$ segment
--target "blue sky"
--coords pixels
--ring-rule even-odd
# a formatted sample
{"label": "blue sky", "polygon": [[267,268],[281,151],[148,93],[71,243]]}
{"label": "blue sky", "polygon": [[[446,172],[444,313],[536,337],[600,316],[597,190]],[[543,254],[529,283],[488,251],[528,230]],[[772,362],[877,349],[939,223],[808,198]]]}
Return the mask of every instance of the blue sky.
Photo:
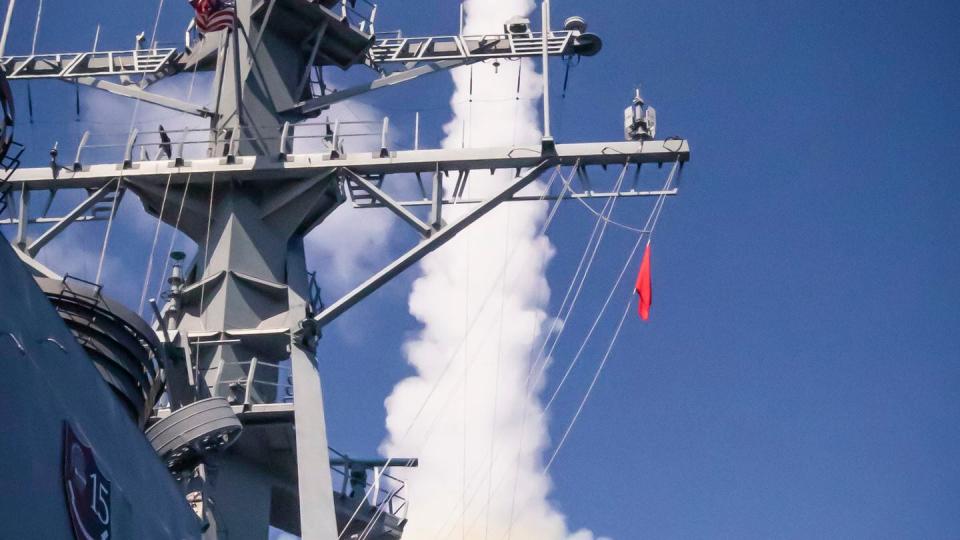
{"label": "blue sky", "polygon": [[[960,197],[953,157],[960,155],[960,36],[955,28],[960,6],[947,2],[804,2],[580,2],[553,0],[556,23],[565,15],[582,14],[605,41],[603,53],[576,66],[565,101],[555,92],[555,125],[559,141],[618,140],[623,111],[637,83],[659,113],[660,134],[689,138],[694,158],[684,174],[680,197],[669,200],[654,242],[654,309],[650,324],[629,323],[593,396],[554,468],[554,498],[572,525],[616,538],[957,538],[960,534],[960,318],[956,308],[960,295]],[[408,372],[399,347],[416,328],[405,307],[411,273],[370,299],[331,330],[319,348],[327,398],[331,444],[352,454],[372,454],[383,437],[383,397]],[[37,51],[86,49],[93,40],[92,23],[103,23],[102,46],[128,47],[139,30],[149,32],[157,2],[74,2],[47,0]],[[28,163],[42,166],[54,139],[69,157],[82,129],[125,131],[123,121],[109,126],[85,112],[80,123],[72,121],[73,89],[64,84],[33,83],[36,124],[26,123],[25,84],[15,85],[21,117],[17,138],[28,145]],[[367,100],[400,122],[416,108],[423,109],[427,140],[438,141],[452,85],[443,75]],[[630,246],[631,237],[611,231],[581,306],[556,354],[561,367],[570,359]],[[449,1],[382,2],[382,28],[402,27],[409,35],[455,33],[458,5]],[[563,208],[550,235],[559,250],[548,275],[557,307],[589,231],[586,213],[573,205]],[[556,441],[587,385],[615,320],[609,320],[558,403],[550,426]],[[112,252],[140,280],[152,228],[125,229]],[[34,13],[30,2],[21,1],[8,53],[29,52]],[[190,10],[173,0],[164,10],[160,39],[179,42]],[[622,204],[616,218],[635,224],[647,214],[644,205]],[[139,293],[138,282],[117,288],[126,299]],[[388,253],[401,249],[403,236],[390,240]]]}

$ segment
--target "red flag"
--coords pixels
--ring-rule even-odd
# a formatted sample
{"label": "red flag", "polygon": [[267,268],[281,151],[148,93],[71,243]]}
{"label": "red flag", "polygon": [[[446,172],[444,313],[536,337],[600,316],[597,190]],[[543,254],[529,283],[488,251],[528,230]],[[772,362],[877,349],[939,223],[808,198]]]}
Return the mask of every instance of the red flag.
{"label": "red flag", "polygon": [[638,308],[639,316],[646,322],[649,318],[649,313],[652,300],[651,275],[650,261],[651,255],[651,248],[648,240],[645,250],[637,278],[635,289],[639,296],[639,303]]}

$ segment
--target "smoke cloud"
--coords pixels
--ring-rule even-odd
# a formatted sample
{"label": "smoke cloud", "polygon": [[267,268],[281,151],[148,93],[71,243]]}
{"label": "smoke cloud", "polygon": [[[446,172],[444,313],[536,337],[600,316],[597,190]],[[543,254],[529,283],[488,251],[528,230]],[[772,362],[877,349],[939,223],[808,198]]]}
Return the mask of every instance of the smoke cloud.
{"label": "smoke cloud", "polygon": [[[534,392],[528,392],[527,377],[541,338],[550,290],[543,273],[555,250],[547,237],[538,234],[549,207],[545,202],[503,205],[422,262],[422,275],[415,281],[409,300],[410,311],[422,325],[421,332],[405,344],[405,355],[417,374],[400,382],[386,401],[388,437],[381,449],[387,456],[420,458],[420,467],[405,474],[410,502],[405,540],[448,538],[593,539],[590,531],[569,532],[564,515],[548,500],[552,480],[541,471],[548,434],[538,394],[543,381],[532,381]],[[444,147],[531,146],[538,150],[541,133],[537,107],[542,81],[531,60],[480,63],[454,72],[453,118],[445,127]],[[535,6],[531,0],[467,0],[465,34],[500,32],[507,17],[531,12]],[[512,171],[472,172],[466,191],[467,198],[482,197],[498,192],[512,180]],[[454,206],[445,208],[445,219],[452,223],[470,208]],[[453,176],[446,185],[449,196],[453,186]]]}

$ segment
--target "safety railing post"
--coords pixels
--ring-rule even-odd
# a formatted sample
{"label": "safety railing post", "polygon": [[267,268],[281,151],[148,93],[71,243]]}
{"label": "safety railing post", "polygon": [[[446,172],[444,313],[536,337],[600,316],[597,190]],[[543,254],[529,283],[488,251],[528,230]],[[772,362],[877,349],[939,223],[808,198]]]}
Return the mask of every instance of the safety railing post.
{"label": "safety railing post", "polygon": [[389,126],[389,117],[385,116],[383,120],[381,134],[381,138],[380,157],[389,157],[389,151],[387,147],[387,137]]}
{"label": "safety railing post", "polygon": [[135,127],[130,133],[125,148],[123,162],[123,168],[130,168],[132,165],[132,154],[135,143],[139,134],[139,130]]}
{"label": "safety railing post", "polygon": [[279,157],[281,161],[285,160],[287,156],[291,150],[288,146],[288,140],[287,140],[291,126],[290,122],[288,121],[284,123],[281,131]]}
{"label": "safety railing post", "polygon": [[83,132],[83,134],[77,148],[73,165],[74,172],[80,172],[82,169],[82,165],[81,156],[83,151],[86,146],[89,139],[90,134],[89,130]]}

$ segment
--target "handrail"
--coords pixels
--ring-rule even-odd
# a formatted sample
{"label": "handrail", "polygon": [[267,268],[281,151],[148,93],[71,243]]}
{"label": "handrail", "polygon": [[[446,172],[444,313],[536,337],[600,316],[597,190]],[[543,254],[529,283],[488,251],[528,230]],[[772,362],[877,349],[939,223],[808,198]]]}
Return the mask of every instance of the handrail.
{"label": "handrail", "polygon": [[[368,503],[379,512],[384,512],[402,519],[405,517],[409,501],[402,494],[406,487],[406,482],[397,477],[379,470],[375,475],[378,481],[374,482],[364,478],[364,492],[368,494]],[[337,465],[331,464],[331,471],[343,477],[340,489],[336,490],[339,495],[345,498],[348,494],[346,490],[351,481],[349,466],[350,460],[348,456],[328,447],[330,454],[339,457],[342,463]],[[383,480],[387,480],[385,487]]]}
{"label": "handrail", "polygon": [[[378,9],[378,5],[367,0],[340,0],[341,12],[341,18],[352,26],[354,26],[363,32],[373,35],[375,34],[375,22]],[[364,4],[369,8],[366,14],[360,11],[356,6],[358,2]]]}

